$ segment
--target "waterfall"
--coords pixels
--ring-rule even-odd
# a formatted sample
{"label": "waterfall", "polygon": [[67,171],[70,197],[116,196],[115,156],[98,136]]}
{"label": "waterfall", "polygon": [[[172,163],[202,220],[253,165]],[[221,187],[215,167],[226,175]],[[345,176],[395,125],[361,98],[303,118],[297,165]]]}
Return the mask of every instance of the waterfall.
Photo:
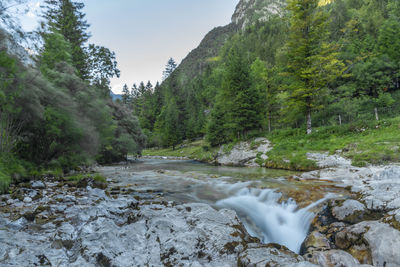
{"label": "waterfall", "polygon": [[304,208],[300,209],[294,200],[290,199],[284,202],[280,202],[282,195],[270,189],[242,188],[232,196],[223,200],[217,201],[216,205],[220,208],[234,209],[242,221],[249,234],[260,239],[264,243],[277,243],[285,246],[294,252],[299,253],[301,245],[308,233],[311,222],[316,215],[309,210],[326,200],[327,198],[322,199]]}

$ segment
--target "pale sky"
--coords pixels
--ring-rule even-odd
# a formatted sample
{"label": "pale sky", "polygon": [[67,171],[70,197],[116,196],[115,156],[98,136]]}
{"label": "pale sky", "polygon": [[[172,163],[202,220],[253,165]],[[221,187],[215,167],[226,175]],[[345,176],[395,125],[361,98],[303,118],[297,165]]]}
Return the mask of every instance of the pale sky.
{"label": "pale sky", "polygon": [[[169,58],[173,57],[178,63],[193,49],[198,46],[203,37],[214,27],[223,26],[229,23],[235,7],[239,0],[84,0],[86,17],[91,26],[89,30],[93,36],[89,42],[104,46],[116,52],[118,66],[121,71],[121,79],[112,79],[112,87],[114,92],[119,93],[125,83],[130,87],[135,83],[151,81],[154,85],[157,81],[161,81],[162,73]],[[26,30],[31,30],[38,18],[36,13],[40,11],[40,0],[30,0],[31,11],[21,20]]]}

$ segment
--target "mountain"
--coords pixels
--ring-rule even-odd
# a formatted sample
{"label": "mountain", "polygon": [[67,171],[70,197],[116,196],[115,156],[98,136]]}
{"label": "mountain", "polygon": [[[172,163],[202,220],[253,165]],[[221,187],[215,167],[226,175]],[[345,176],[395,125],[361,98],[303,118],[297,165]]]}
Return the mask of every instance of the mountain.
{"label": "mountain", "polygon": [[116,94],[111,91],[110,90],[110,95],[113,101],[117,101],[118,100],[122,101],[122,94]]}
{"label": "mountain", "polygon": [[268,21],[272,15],[281,14],[286,2],[285,0],[240,0],[236,7],[235,11],[232,17],[231,23],[225,26],[215,28],[208,33],[201,42],[199,46],[190,52],[187,57],[183,59],[177,70],[179,73],[178,78],[181,84],[183,85],[190,81],[200,73],[205,70],[211,59],[217,56],[220,50],[228,39],[241,30],[257,21]]}

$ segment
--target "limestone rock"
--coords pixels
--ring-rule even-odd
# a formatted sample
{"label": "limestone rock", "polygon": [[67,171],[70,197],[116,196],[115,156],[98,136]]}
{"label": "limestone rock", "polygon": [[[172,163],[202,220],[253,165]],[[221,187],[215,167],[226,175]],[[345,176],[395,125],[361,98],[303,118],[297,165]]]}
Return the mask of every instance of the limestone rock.
{"label": "limestone rock", "polygon": [[366,211],[364,204],[363,204],[358,201],[350,199],[342,203],[342,205],[333,207],[332,210],[332,214],[337,220],[351,223],[355,223],[360,222],[363,218],[363,216]]}
{"label": "limestone rock", "polygon": [[345,249],[362,263],[371,264],[375,266],[384,266],[389,267],[400,266],[400,254],[398,253],[400,246],[400,232],[386,224],[376,221],[365,221],[346,228],[336,235],[336,245],[340,248]]}
{"label": "limestone rock", "polygon": [[350,254],[344,251],[340,250],[329,250],[327,251],[318,251],[313,253],[312,258],[308,258],[308,261],[309,260],[315,264],[322,267],[326,267],[337,266],[356,267],[360,266],[360,262],[356,259]]}
{"label": "limestone rock", "polygon": [[258,138],[251,142],[241,142],[233,147],[231,151],[227,152],[224,151],[224,147],[221,147],[216,160],[217,163],[222,165],[237,166],[250,166],[248,167],[260,166],[257,162],[257,157],[264,162],[267,158],[266,153],[270,151],[272,147],[270,143],[267,139],[263,138]]}
{"label": "limestone rock", "polygon": [[304,242],[303,247],[304,245],[305,250],[309,252],[315,249],[324,250],[330,249],[331,247],[329,240],[322,234],[317,231],[314,231],[310,233]]}
{"label": "limestone rock", "polygon": [[[274,266],[278,267],[279,266],[315,266],[310,263],[305,264],[304,259],[300,256],[290,251],[284,247],[279,245],[271,244],[267,245],[253,244],[249,244],[248,248],[240,254],[238,261],[238,266],[255,267]],[[303,263],[303,265],[296,265],[300,263]]]}

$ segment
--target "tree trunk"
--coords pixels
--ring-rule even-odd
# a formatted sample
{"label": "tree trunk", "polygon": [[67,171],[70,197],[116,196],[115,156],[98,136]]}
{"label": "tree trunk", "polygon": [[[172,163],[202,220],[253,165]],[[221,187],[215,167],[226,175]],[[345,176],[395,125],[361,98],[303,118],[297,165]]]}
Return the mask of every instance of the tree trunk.
{"label": "tree trunk", "polygon": [[307,134],[311,134],[312,132],[312,123],[311,114],[311,110],[312,109],[308,108],[307,113]]}
{"label": "tree trunk", "polygon": [[377,108],[374,109],[376,120],[379,121],[379,117],[378,110]]}
{"label": "tree trunk", "polygon": [[271,112],[269,112],[268,115],[268,129],[270,133],[272,131],[271,126]]}
{"label": "tree trunk", "polygon": [[339,117],[339,125],[342,125],[342,119],[340,113],[338,117]]}

